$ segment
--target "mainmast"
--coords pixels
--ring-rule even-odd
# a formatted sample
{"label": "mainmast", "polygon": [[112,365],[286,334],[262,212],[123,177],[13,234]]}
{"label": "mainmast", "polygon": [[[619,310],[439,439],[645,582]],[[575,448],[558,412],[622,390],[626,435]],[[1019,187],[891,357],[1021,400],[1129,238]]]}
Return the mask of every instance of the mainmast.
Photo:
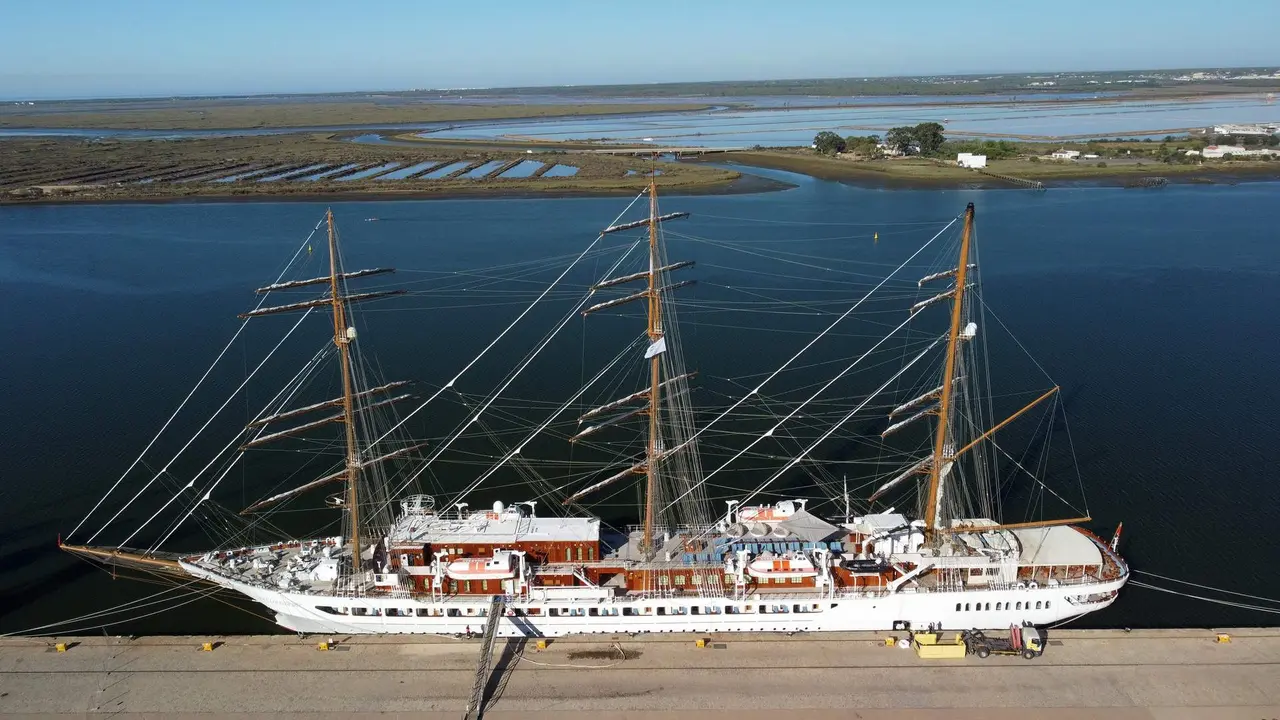
{"label": "mainmast", "polygon": [[[649,417],[646,450],[646,482],[643,545],[646,550],[653,547],[654,512],[659,448],[660,374],[661,352],[647,353],[650,357]],[[657,348],[663,338],[660,295],[661,289],[656,282],[656,275],[659,264],[657,240],[658,233],[656,179],[652,177],[649,188],[650,211],[648,224],[649,234],[649,268],[647,278],[648,296],[647,331],[651,349]]]}
{"label": "mainmast", "polygon": [[[649,363],[649,383],[647,388],[583,413],[580,422],[612,413],[620,413],[589,426],[572,437],[572,442],[627,419],[642,415],[647,415],[644,458],[625,469],[571,495],[564,502],[569,503],[625,477],[643,473],[645,477],[644,508],[641,546],[646,554],[653,551],[655,528],[658,522],[656,507],[659,493],[659,470],[662,462],[690,444],[690,439],[670,448],[665,446],[660,423],[663,392],[689,379],[694,373],[685,373],[662,380],[662,355],[667,349],[663,323],[662,300],[665,292],[694,283],[691,279],[664,285],[667,273],[694,265],[690,260],[662,266],[663,258],[659,241],[659,225],[665,221],[688,217],[684,212],[658,215],[656,178],[651,176],[647,191],[649,196],[649,217],[644,220],[613,225],[600,232],[606,234],[648,226],[648,264],[646,270],[601,281],[594,286],[592,291],[643,280],[646,284],[643,290],[590,306],[583,311],[583,315],[640,300],[647,301],[646,335],[649,342],[643,358]],[[628,406],[642,401],[646,404],[628,411]]]}
{"label": "mainmast", "polygon": [[937,410],[938,418],[924,518],[930,529],[939,530],[941,521],[940,505],[943,477],[954,460],[949,452],[953,389],[955,374],[957,348],[960,338],[961,323],[963,316],[963,297],[966,283],[970,243],[975,210],[973,203],[969,203],[965,211],[963,230],[956,273],[955,289],[952,295],[952,314],[944,369],[941,386],[940,403]]}
{"label": "mainmast", "polygon": [[344,300],[339,288],[338,257],[332,210],[327,208],[326,214],[330,267],[329,279],[334,329],[334,341],[338,348],[341,362],[342,410],[347,452],[346,457],[347,508],[349,514],[352,551],[352,572],[359,572],[361,551],[358,494],[358,483],[361,466],[355,429],[350,354],[350,344],[355,337],[355,330],[347,324]]}

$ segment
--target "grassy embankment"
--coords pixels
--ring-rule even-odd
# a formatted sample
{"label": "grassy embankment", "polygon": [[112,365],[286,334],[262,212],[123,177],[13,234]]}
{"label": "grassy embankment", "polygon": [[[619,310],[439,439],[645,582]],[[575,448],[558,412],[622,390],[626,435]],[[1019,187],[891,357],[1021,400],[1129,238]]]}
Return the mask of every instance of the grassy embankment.
{"label": "grassy embankment", "polygon": [[[574,194],[616,194],[637,192],[646,185],[649,160],[605,155],[515,151],[478,147],[412,147],[350,143],[326,133],[301,133],[284,135],[176,140],[87,141],[67,139],[11,139],[0,142],[0,201],[22,202],[59,200],[110,201],[153,201],[199,198],[278,199],[330,196],[371,196],[389,199],[475,195]],[[224,183],[165,178],[172,173],[189,173],[204,168],[230,175],[234,170],[273,165],[299,168],[315,165],[445,162],[464,160],[474,164],[490,160],[532,160],[578,167],[577,175],[568,177],[491,178],[487,179],[342,180],[256,182],[257,178]],[[668,192],[713,192],[727,189],[739,176],[733,171],[687,164],[661,163],[660,190]],[[152,177],[160,179],[142,185],[136,181]]]}
{"label": "grassy embankment", "polygon": [[665,112],[694,111],[707,108],[706,104],[680,103],[502,105],[472,104],[345,102],[276,102],[241,100],[182,99],[170,101],[140,101],[125,103],[95,101],[0,107],[0,127],[88,128],[96,129],[190,130],[309,127],[450,122],[566,116],[589,116]]}
{"label": "grassy embankment", "polygon": [[[1030,159],[1063,147],[1077,149],[1068,143],[1064,145],[1018,144],[1025,152],[1014,158],[989,161],[987,172],[1051,184],[1059,182],[1094,181],[1104,184],[1125,185],[1147,177],[1163,177],[1172,182],[1226,182],[1244,179],[1280,179],[1280,161],[1251,160],[1207,161],[1203,164],[1166,163],[1138,153],[1120,158],[1085,161],[1051,161]],[[977,171],[958,167],[952,163],[922,158],[899,158],[872,160],[825,156],[808,149],[773,149],[717,155],[718,160],[788,171],[824,179],[887,187],[1009,187],[1008,183]],[[1119,151],[1152,149],[1152,143],[1107,143]]]}

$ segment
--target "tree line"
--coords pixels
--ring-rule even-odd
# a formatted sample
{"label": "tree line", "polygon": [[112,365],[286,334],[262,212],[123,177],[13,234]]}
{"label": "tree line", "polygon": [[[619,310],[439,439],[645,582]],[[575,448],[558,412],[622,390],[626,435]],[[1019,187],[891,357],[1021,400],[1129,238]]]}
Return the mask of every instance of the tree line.
{"label": "tree line", "polygon": [[843,137],[831,131],[824,131],[816,134],[813,145],[816,151],[830,155],[849,152],[870,157],[876,157],[884,153],[882,146],[904,155],[915,154],[926,156],[936,156],[940,154],[946,141],[941,123],[929,122],[916,125],[891,128],[882,139],[877,135]]}

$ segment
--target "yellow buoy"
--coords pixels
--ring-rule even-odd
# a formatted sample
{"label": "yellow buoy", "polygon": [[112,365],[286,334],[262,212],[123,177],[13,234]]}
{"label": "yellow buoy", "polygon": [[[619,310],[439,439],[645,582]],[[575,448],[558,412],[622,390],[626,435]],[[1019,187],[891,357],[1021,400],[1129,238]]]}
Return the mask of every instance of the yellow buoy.
{"label": "yellow buoy", "polygon": [[874,242],[878,243],[878,232],[875,232],[873,238]]}

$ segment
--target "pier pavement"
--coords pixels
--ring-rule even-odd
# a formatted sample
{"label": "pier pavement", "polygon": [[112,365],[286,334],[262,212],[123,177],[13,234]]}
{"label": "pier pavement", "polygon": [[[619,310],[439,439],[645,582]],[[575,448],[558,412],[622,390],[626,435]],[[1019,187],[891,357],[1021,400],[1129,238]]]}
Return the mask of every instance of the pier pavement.
{"label": "pier pavement", "polygon": [[[929,719],[1078,718],[1264,720],[1280,717],[1280,632],[1279,628],[1226,630],[1053,631],[1045,656],[1034,660],[1009,657],[921,660],[911,651],[884,646],[885,633],[710,636],[706,648],[695,647],[695,636],[597,636],[556,639],[539,651],[534,643],[498,642],[484,717],[568,720],[796,719],[803,718]],[[480,641],[437,637],[336,637],[329,651],[316,649],[327,637],[243,636],[235,637],[164,637],[0,638],[0,715],[7,717],[232,718],[307,717],[334,718],[460,718],[471,694]],[[1214,641],[1218,631],[1232,636],[1228,644]],[[203,642],[216,643],[213,651],[200,650]]]}

